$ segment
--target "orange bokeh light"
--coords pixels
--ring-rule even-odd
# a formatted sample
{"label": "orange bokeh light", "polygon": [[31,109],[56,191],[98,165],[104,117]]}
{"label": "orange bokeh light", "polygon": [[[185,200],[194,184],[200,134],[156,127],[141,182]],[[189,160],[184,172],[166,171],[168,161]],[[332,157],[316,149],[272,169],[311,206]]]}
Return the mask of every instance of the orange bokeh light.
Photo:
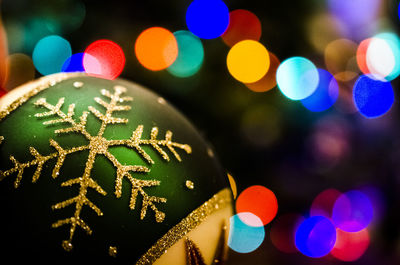
{"label": "orange bokeh light", "polygon": [[370,71],[367,64],[367,52],[369,45],[372,40],[372,39],[369,38],[362,41],[359,45],[357,51],[357,63],[360,70],[365,74],[370,74]]}
{"label": "orange bokeh light", "polygon": [[164,28],[160,27],[152,27],[142,32],[137,39],[135,45],[135,53],[138,60],[144,67],[148,69],[153,71],[157,71],[165,69],[174,63],[178,55],[178,45],[175,36],[171,32]]}
{"label": "orange bokeh light", "polygon": [[276,86],[277,85],[276,78],[276,72],[280,64],[280,62],[276,55],[270,52],[269,51],[270,63],[270,67],[267,73],[258,81],[254,83],[245,83],[246,87],[255,92],[265,92],[270,90]]}
{"label": "orange bokeh light", "polygon": [[[236,201],[236,209],[237,213],[248,212],[252,213],[261,219],[263,225],[265,225],[272,221],[275,217],[277,213],[278,208],[278,204],[277,199],[274,193],[270,190],[265,187],[259,185],[255,185],[247,188],[241,193]],[[254,224],[251,220],[242,220],[245,224],[252,226],[258,226],[258,224]]]}

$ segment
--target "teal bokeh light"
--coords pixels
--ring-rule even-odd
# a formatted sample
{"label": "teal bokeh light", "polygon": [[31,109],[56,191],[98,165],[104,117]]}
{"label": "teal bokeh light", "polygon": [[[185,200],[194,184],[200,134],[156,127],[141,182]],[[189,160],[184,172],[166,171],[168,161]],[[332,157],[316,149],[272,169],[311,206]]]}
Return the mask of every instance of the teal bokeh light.
{"label": "teal bokeh light", "polygon": [[276,77],[278,86],[281,92],[287,97],[292,100],[301,100],[306,98],[312,94],[316,89],[319,83],[319,74],[317,69],[313,63],[307,59],[302,57],[292,57],[282,62],[277,71]]}
{"label": "teal bokeh light", "polygon": [[38,71],[43,75],[47,75],[60,72],[64,63],[72,54],[70,43],[62,37],[56,35],[52,35],[44,38],[39,41],[36,45],[34,49],[32,57],[34,65]]}
{"label": "teal bokeh light", "polygon": [[197,73],[201,67],[204,59],[204,49],[201,40],[190,32],[182,30],[174,33],[176,39],[178,44],[178,56],[174,63],[169,67],[167,69],[168,72],[177,77],[181,77],[182,78],[191,76]]}
{"label": "teal bokeh light", "polygon": [[384,40],[389,46],[393,55],[395,62],[394,68],[388,76],[384,77],[386,81],[391,81],[398,77],[400,74],[400,39],[395,33],[389,32],[386,32],[378,34],[373,38],[378,38]]}

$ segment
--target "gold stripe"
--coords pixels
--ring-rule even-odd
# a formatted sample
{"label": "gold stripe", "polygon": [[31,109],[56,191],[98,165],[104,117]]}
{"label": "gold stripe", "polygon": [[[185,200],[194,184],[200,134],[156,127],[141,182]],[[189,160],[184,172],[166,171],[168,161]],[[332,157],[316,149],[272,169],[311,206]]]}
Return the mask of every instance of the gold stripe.
{"label": "gold stripe", "polygon": [[43,77],[35,81],[26,84],[14,89],[3,97],[1,100],[5,100],[5,98],[17,93],[23,90],[27,90],[23,95],[15,99],[12,103],[0,108],[0,121],[1,121],[12,112],[26,102],[32,97],[36,95],[42,91],[59,83],[67,79],[80,76],[85,76],[85,73],[71,73],[69,74],[64,73],[60,74],[56,74],[48,76]]}
{"label": "gold stripe", "polygon": [[232,200],[231,193],[229,188],[225,188],[216,194],[210,199],[198,208],[193,211],[185,218],[179,223],[171,229],[150,248],[139,260],[135,265],[148,265],[153,263],[173,245],[181,239],[186,235],[192,230],[202,223],[206,218],[215,212],[226,207],[230,205]]}

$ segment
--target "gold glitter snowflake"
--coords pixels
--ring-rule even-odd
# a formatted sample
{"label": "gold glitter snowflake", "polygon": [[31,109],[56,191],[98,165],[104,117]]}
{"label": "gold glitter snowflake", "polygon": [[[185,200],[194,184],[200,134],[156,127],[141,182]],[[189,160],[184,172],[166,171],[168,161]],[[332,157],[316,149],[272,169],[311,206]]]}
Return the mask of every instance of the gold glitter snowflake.
{"label": "gold glitter snowflake", "polygon": [[[54,140],[50,138],[50,144],[56,151],[48,155],[41,155],[34,147],[30,147],[30,153],[34,158],[30,161],[21,163],[13,156],[9,157],[15,167],[0,173],[0,181],[13,174],[18,173],[14,185],[15,189],[19,186],[26,168],[37,167],[32,178],[32,182],[36,182],[40,177],[44,164],[53,159],[57,160],[52,172],[52,177],[56,179],[67,156],[88,149],[89,153],[82,176],[71,179],[61,183],[62,188],[74,185],[79,185],[79,194],[75,197],[63,201],[52,206],[54,210],[62,209],[69,206],[74,205],[75,209],[74,215],[67,219],[59,220],[52,224],[53,229],[65,225],[70,225],[69,238],[61,243],[63,248],[69,252],[72,248],[72,241],[76,228],[79,227],[91,235],[92,230],[81,217],[82,207],[87,206],[100,216],[104,213],[87,196],[89,187],[104,196],[108,193],[93,179],[91,173],[97,156],[101,155],[107,158],[116,169],[115,194],[118,199],[122,194],[122,182],[125,177],[131,184],[130,209],[134,210],[138,195],[142,195],[142,205],[140,215],[141,220],[145,217],[148,208],[154,211],[156,222],[162,222],[166,215],[156,207],[156,203],[166,203],[166,198],[151,196],[146,193],[145,188],[161,185],[159,180],[144,180],[135,178],[131,173],[147,173],[151,171],[148,167],[140,165],[122,165],[109,150],[110,147],[121,146],[134,150],[150,164],[154,164],[154,160],[144,150],[141,146],[149,146],[158,152],[164,160],[171,160],[162,147],[166,148],[174,155],[177,160],[181,162],[181,157],[175,149],[183,149],[186,153],[191,154],[191,146],[184,144],[180,144],[172,141],[172,131],[167,131],[164,140],[157,139],[159,130],[154,126],[151,131],[150,139],[142,139],[143,125],[139,125],[130,138],[122,140],[108,140],[103,136],[108,124],[128,124],[128,119],[112,117],[113,112],[128,111],[132,108],[128,105],[123,105],[119,103],[130,102],[133,98],[120,96],[126,92],[126,88],[121,86],[114,86],[114,93],[105,89],[101,90],[102,96],[109,99],[109,103],[98,97],[93,100],[105,108],[105,114],[90,105],[77,122],[74,118],[75,103],[70,105],[66,114],[61,109],[64,104],[64,98],[60,98],[55,105],[48,103],[44,97],[36,101],[34,105],[47,109],[47,112],[38,113],[34,116],[41,118],[50,117],[57,118],[43,122],[44,125],[69,124],[67,128],[55,130],[55,134],[77,133],[83,135],[88,141],[87,145],[64,149]],[[91,135],[86,129],[87,118],[90,113],[101,121],[101,126],[96,136]],[[0,142],[5,138],[1,137]]]}

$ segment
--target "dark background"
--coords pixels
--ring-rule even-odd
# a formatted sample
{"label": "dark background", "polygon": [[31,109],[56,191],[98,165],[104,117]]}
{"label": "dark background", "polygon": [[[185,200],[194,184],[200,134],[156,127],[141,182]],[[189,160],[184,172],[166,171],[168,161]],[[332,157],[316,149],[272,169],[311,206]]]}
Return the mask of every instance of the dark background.
{"label": "dark background", "polygon": [[[265,93],[254,93],[231,77],[226,67],[226,56],[229,49],[220,39],[202,40],[205,52],[204,63],[201,70],[195,76],[185,79],[174,77],[165,71],[151,72],[140,65],[134,54],[134,43],[139,33],[151,26],[161,26],[173,31],[186,29],[185,13],[190,1],[98,1],[82,1],[86,8],[86,15],[82,24],[73,30],[64,30],[61,35],[70,41],[74,53],[83,51],[91,42],[103,38],[112,40],[123,47],[126,58],[126,65],[121,77],[139,83],[160,94],[186,115],[215,148],[221,162],[236,180],[239,192],[251,185],[264,185],[276,193],[279,205],[278,217],[286,213],[297,213],[306,215],[313,199],[324,189],[333,188],[344,191],[367,185],[379,189],[383,203],[378,220],[370,231],[371,243],[365,255],[353,264],[400,264],[400,137],[398,93],[398,78],[392,82],[395,92],[395,103],[388,114],[378,119],[368,120],[357,114],[344,113],[335,108],[319,113],[313,113],[307,110],[298,102],[291,101],[282,95],[277,88]],[[260,18],[262,25],[262,36],[260,41],[282,61],[292,56],[304,56],[323,68],[323,57],[314,51],[307,38],[307,23],[312,16],[325,8],[322,0],[286,1],[267,1],[237,0],[226,2],[230,10],[245,9],[252,11]],[[266,226],[266,239],[259,249],[249,254],[230,253],[230,264],[341,264],[329,256],[322,259],[307,258],[299,253],[285,254],[276,249],[269,238],[269,231],[272,224]],[[57,10],[56,3],[66,1],[42,0],[3,0],[2,7],[3,21],[7,30],[7,23],[21,23],[26,25],[46,8]],[[313,136],[318,125],[325,122],[331,124],[326,133],[330,137],[345,141],[346,149],[341,156],[333,161],[321,157],[312,150]],[[385,1],[384,13],[398,29],[399,23],[397,12],[398,1]],[[9,39],[9,53],[21,52],[31,55],[32,47],[20,48]],[[255,107],[263,114],[252,114]],[[242,121],[250,116],[250,123]],[[43,30],[42,37],[50,35]],[[340,135],[335,134],[337,129]]]}

